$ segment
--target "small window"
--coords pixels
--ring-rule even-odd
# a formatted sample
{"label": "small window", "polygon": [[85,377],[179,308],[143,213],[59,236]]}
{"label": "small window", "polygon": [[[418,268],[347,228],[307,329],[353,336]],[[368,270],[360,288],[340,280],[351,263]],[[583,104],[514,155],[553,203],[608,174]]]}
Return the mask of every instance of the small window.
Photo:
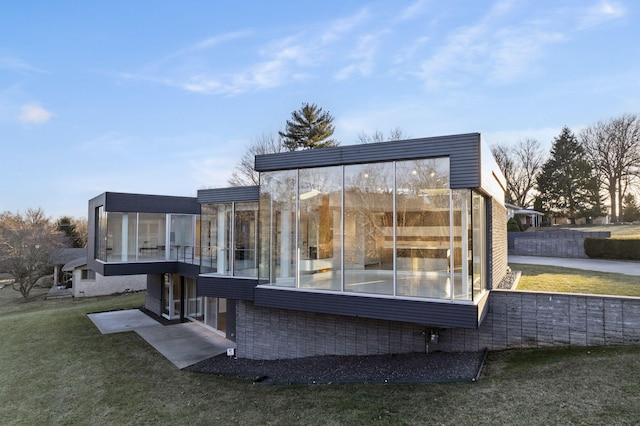
{"label": "small window", "polygon": [[95,280],[95,271],[88,269],[84,269],[80,272],[82,272],[81,279],[84,280]]}

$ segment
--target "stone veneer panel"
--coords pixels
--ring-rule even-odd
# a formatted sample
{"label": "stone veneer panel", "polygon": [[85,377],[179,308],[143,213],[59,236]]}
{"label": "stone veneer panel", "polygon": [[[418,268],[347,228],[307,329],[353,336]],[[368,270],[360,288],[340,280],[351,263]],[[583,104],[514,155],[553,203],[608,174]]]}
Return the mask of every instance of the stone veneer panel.
{"label": "stone veneer panel", "polygon": [[[455,329],[437,329],[422,325],[380,320],[255,307],[251,302],[239,301],[237,313],[238,357],[257,359],[278,359],[325,355],[370,355],[438,351],[452,352],[522,348],[535,348],[569,346],[618,345],[640,345],[640,298],[634,298],[548,293],[513,292],[497,290],[491,292],[488,312],[479,330]],[[431,332],[438,332],[438,343],[430,341]]]}

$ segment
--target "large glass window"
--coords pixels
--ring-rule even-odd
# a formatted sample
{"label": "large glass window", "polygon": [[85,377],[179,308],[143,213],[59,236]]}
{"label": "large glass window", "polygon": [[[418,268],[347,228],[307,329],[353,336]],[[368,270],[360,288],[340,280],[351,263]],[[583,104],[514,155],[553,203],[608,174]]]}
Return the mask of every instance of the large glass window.
{"label": "large glass window", "polygon": [[297,170],[263,173],[260,177],[260,210],[261,220],[260,239],[261,243],[260,262],[260,277],[266,279],[273,285],[293,287],[296,285],[296,214],[297,192]]}
{"label": "large glass window", "polygon": [[246,203],[235,203],[233,211],[233,243],[233,266],[233,275],[243,277],[257,277],[258,272],[257,253],[257,216],[258,204],[254,202],[248,202]]}
{"label": "large glass window", "polygon": [[451,294],[450,290],[451,222],[450,213],[449,162],[447,158],[396,162],[396,246],[397,294],[404,296],[439,298],[449,298]]}
{"label": "large glass window", "polygon": [[166,252],[166,225],[167,223],[166,214],[152,213],[138,213],[138,260],[165,260]]}
{"label": "large glass window", "polygon": [[106,213],[103,206],[99,206],[95,212],[95,223],[97,228],[95,234],[95,242],[96,258],[103,261],[107,261],[107,222]]}
{"label": "large glass window", "polygon": [[394,296],[470,301],[484,290],[485,198],[470,189],[450,189],[449,158],[426,159],[261,173],[260,216],[260,279],[272,285]]}
{"label": "large glass window", "polygon": [[299,287],[332,290],[341,290],[341,252],[342,180],[341,167],[329,167],[305,169],[299,171],[299,193],[298,243]]}
{"label": "large glass window", "polygon": [[201,273],[213,273],[223,275],[231,275],[245,277],[257,277],[257,203],[253,202],[240,202],[238,203],[220,203],[202,204],[201,209]]}
{"label": "large glass window", "polygon": [[467,189],[463,190],[452,190],[453,236],[452,242],[453,248],[453,299],[470,300],[472,288],[472,255],[473,255],[471,219],[471,191]]}
{"label": "large glass window", "polygon": [[107,215],[107,261],[123,262],[136,261],[136,227],[137,215],[134,213],[108,212]]}
{"label": "large glass window", "polygon": [[194,215],[183,215],[171,214],[170,241],[170,252],[169,259],[190,263],[194,260],[196,251],[195,244]]}
{"label": "large glass window", "polygon": [[484,197],[473,190],[472,195],[472,255],[473,263],[472,267],[473,273],[473,293],[474,299],[485,290],[486,286],[485,277],[485,257],[486,229],[485,220],[486,216],[485,203]]}
{"label": "large glass window", "polygon": [[346,166],[344,170],[345,189],[344,194],[344,270],[344,291],[393,295],[393,163],[378,163]]}

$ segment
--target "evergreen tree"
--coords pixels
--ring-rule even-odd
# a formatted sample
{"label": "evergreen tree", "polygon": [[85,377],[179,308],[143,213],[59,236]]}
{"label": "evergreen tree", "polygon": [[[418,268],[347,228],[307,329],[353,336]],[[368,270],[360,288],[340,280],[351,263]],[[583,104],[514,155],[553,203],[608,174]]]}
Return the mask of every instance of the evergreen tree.
{"label": "evergreen tree", "polygon": [[67,216],[63,216],[56,221],[56,229],[65,235],[69,246],[73,248],[82,248],[86,245],[86,240],[81,233],[77,228],[77,224],[73,218]]}
{"label": "evergreen tree", "polygon": [[314,104],[304,103],[300,110],[293,111],[291,120],[287,120],[286,125],[285,132],[280,131],[279,134],[283,141],[283,145],[290,151],[294,151],[300,149],[311,149],[337,146],[339,143],[330,137],[334,134],[333,118],[329,112],[325,112]]}
{"label": "evergreen tree", "polygon": [[[549,213],[553,216],[570,218],[573,224],[576,218],[590,216],[600,203],[598,181],[594,178],[591,165],[587,160],[585,151],[569,128],[564,127],[559,136],[554,139],[550,157],[544,164],[537,180],[537,185],[543,210]],[[594,194],[598,196],[596,201]]]}
{"label": "evergreen tree", "polygon": [[640,221],[640,207],[637,202],[633,194],[627,194],[624,198],[624,202],[623,219],[625,222],[629,222]]}

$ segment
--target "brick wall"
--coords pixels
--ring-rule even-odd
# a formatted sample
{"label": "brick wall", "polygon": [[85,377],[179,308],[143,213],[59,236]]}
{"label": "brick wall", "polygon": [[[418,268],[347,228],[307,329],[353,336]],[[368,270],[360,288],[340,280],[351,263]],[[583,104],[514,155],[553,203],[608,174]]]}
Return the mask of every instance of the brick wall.
{"label": "brick wall", "polygon": [[491,288],[496,288],[506,274],[508,263],[507,236],[507,211],[505,207],[501,205],[496,201],[492,199],[490,206],[490,225],[487,230],[487,235],[491,235],[490,242],[491,246],[490,255],[491,274],[489,277]]}
{"label": "brick wall", "polygon": [[163,308],[162,307],[162,292],[163,288],[162,283],[162,275],[158,274],[148,274],[147,277],[147,289],[145,299],[145,308],[159,316],[162,315]]}
{"label": "brick wall", "polygon": [[513,348],[538,348],[555,346],[630,345],[640,344],[640,298],[631,298],[565,294],[516,292],[496,290],[491,292],[488,313],[478,330],[454,329],[437,330],[417,324],[347,317],[256,307],[250,302],[239,301],[237,315],[237,334],[238,356],[255,359],[277,359],[324,355],[368,355],[419,352],[425,351],[425,332],[438,331],[438,344],[428,342],[428,351],[458,352],[462,351],[499,350]]}

